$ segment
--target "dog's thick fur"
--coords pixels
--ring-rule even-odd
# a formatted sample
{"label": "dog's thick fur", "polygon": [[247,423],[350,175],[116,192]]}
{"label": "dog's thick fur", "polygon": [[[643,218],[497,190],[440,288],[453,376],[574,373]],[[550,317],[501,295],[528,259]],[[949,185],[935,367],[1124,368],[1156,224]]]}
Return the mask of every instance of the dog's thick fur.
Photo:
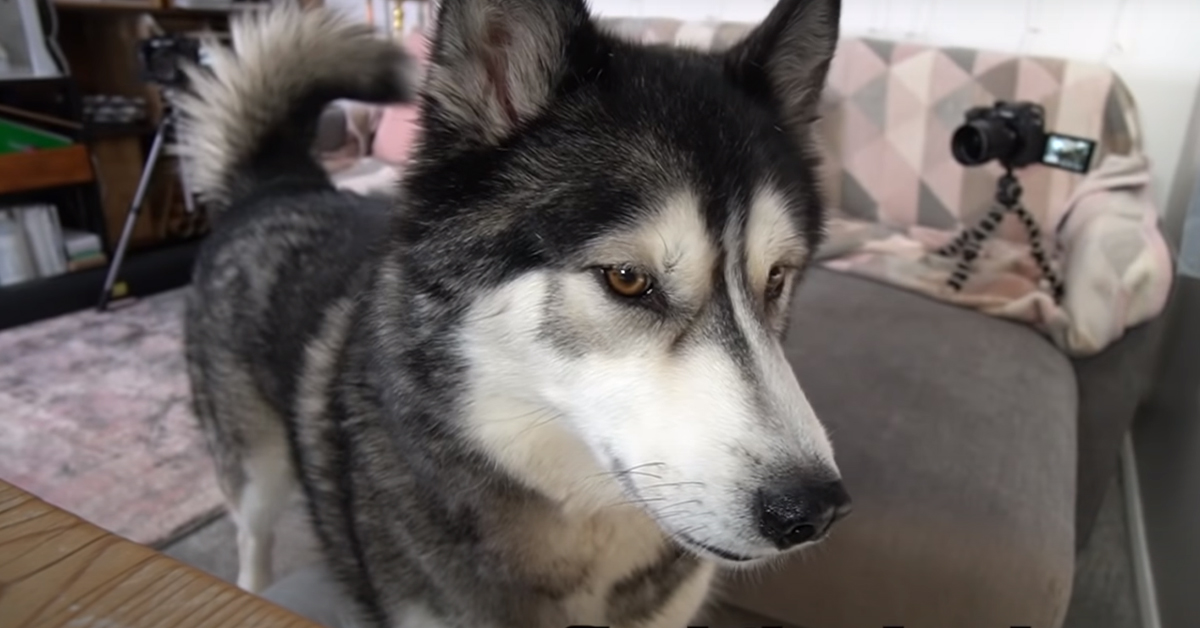
{"label": "dog's thick fur", "polygon": [[[183,147],[192,178],[219,214],[197,261],[187,314],[187,353],[196,406],[237,525],[241,587],[258,591],[268,583],[271,529],[294,486],[302,488],[328,564],[368,625],[408,628],[561,628],[573,624],[679,628],[703,605],[716,564],[755,565],[824,534],[783,541],[763,526],[768,496],[779,486],[834,486],[839,478],[830,444],[781,351],[789,300],[820,237],[823,213],[809,131],[837,36],[837,0],[782,0],[760,27],[730,50],[711,53],[631,44],[599,29],[582,0],[444,0],[421,100],[423,136],[394,201],[337,192],[309,152],[317,115],[335,97],[391,103],[414,98],[410,61],[392,45],[327,13],[281,8],[237,23],[233,50],[216,54],[211,72],[196,71],[192,93],[181,102]],[[808,493],[791,491],[780,508],[807,516],[820,510]]]}

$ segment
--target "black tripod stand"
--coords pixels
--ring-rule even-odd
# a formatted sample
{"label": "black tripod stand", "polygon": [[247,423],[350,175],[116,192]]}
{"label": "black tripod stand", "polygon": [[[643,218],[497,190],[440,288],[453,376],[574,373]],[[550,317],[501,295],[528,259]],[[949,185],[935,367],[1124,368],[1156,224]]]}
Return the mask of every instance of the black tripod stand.
{"label": "black tripod stand", "polygon": [[961,290],[972,269],[972,265],[979,256],[981,245],[996,229],[1007,213],[1013,213],[1024,226],[1029,236],[1032,255],[1043,275],[1050,284],[1054,300],[1061,301],[1065,291],[1062,281],[1050,264],[1048,257],[1042,245],[1040,228],[1032,215],[1021,205],[1020,200],[1023,190],[1011,167],[1006,167],[1005,174],[998,179],[995,200],[997,204],[975,227],[965,229],[949,244],[937,251],[937,255],[960,258],[947,283],[955,291]]}
{"label": "black tripod stand", "polygon": [[[176,124],[175,111],[171,103],[170,94],[164,90],[163,96],[164,110],[144,166],[119,239],[106,276],[98,307],[101,311],[106,310],[110,301],[114,296],[113,292],[136,223],[141,213],[152,176],[162,156],[163,151],[169,137],[173,137]],[[195,206],[186,177],[180,173],[180,180],[185,209],[188,214],[194,214]]]}

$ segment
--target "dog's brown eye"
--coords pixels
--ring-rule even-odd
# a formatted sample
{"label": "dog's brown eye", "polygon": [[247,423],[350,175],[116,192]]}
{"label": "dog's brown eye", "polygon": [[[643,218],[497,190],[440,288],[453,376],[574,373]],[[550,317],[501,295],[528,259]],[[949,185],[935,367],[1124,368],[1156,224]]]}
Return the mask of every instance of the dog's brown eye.
{"label": "dog's brown eye", "polygon": [[779,298],[782,294],[786,278],[785,273],[783,268],[779,266],[773,266],[770,270],[768,275],[765,295],[767,300],[771,301]]}
{"label": "dog's brown eye", "polygon": [[645,273],[628,266],[606,269],[604,275],[609,288],[618,295],[631,298],[640,297],[649,293],[652,286],[649,276]]}

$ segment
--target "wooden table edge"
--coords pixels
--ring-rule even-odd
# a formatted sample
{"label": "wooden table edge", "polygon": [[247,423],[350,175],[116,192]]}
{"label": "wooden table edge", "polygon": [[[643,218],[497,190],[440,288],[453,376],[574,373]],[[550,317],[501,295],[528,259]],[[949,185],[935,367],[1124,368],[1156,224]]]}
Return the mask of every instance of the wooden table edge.
{"label": "wooden table edge", "polygon": [[[83,628],[119,626],[123,628],[207,628],[212,627],[321,628],[310,621],[198,569],[102,529],[0,479],[0,624],[7,628]],[[223,600],[218,606],[206,601]]]}

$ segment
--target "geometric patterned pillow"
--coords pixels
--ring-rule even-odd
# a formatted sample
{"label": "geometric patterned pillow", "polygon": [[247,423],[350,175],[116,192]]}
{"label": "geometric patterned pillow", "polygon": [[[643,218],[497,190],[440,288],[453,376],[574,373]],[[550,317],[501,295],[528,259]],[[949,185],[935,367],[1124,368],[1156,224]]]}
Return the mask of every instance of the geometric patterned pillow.
{"label": "geometric patterned pillow", "polygon": [[[843,38],[830,70],[820,131],[829,166],[827,193],[832,204],[850,216],[902,227],[919,226],[949,230],[979,220],[991,207],[1000,166],[994,163],[964,169],[950,154],[950,138],[969,108],[1001,100],[1038,102],[1045,108],[1047,130],[1099,140],[1093,166],[1107,153],[1138,151],[1136,117],[1131,98],[1115,73],[1101,64],[862,38]],[[1050,225],[1082,175],[1035,164],[1016,173],[1024,189],[1023,204],[1044,225]],[[1000,233],[1023,241],[1026,234],[1015,221]]]}

